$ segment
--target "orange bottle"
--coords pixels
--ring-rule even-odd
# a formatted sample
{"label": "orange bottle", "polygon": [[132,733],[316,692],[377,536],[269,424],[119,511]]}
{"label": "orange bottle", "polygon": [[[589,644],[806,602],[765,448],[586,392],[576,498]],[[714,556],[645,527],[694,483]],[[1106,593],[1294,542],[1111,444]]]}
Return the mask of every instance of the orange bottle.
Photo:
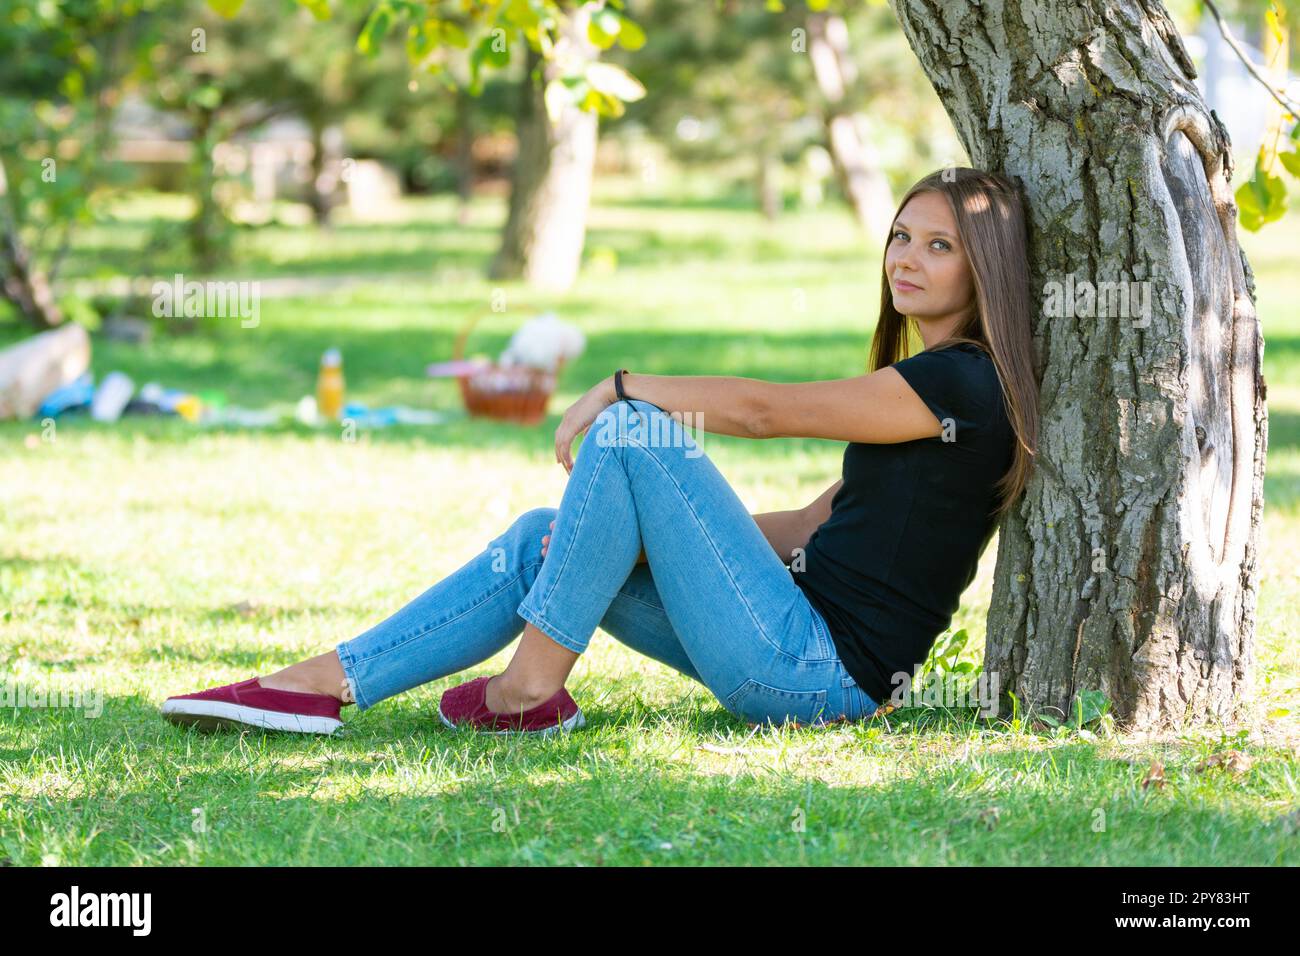
{"label": "orange bottle", "polygon": [[344,403],[344,382],[341,355],[338,349],[332,348],[323,353],[317,384],[317,398],[318,414],[325,419],[336,420],[340,417]]}

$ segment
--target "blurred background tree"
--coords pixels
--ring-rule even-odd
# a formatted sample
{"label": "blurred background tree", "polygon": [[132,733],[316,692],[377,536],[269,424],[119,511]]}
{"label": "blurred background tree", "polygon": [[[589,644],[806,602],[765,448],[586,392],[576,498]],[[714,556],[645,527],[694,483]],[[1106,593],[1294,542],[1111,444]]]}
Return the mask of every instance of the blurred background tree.
{"label": "blurred background tree", "polygon": [[91,219],[96,186],[111,181],[116,168],[105,160],[112,137],[112,123],[126,81],[144,71],[149,51],[155,46],[172,5],[166,0],[9,0],[0,23],[0,288],[6,301],[28,322],[39,329],[60,325],[65,317],[52,289],[77,227]]}

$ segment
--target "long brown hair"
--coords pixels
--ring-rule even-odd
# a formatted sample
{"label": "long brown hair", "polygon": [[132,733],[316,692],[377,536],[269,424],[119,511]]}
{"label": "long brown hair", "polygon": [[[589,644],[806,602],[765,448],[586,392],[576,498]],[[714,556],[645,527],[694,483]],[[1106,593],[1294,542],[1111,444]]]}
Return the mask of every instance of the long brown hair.
{"label": "long brown hair", "polygon": [[[975,285],[974,308],[949,337],[931,347],[930,351],[966,341],[990,352],[1001,385],[1007,415],[1017,439],[1013,464],[995,486],[1001,501],[994,515],[1000,517],[1018,498],[1027,483],[1037,449],[1039,384],[1036,377],[1031,330],[1031,311],[1024,209],[1016,186],[1003,176],[961,166],[931,173],[912,186],[897,207],[895,219],[915,194],[934,191],[947,197]],[[869,371],[879,370],[911,355],[911,340],[920,336],[915,322],[895,310],[882,255],[881,310],[869,353]],[[893,221],[885,248],[892,239]]]}

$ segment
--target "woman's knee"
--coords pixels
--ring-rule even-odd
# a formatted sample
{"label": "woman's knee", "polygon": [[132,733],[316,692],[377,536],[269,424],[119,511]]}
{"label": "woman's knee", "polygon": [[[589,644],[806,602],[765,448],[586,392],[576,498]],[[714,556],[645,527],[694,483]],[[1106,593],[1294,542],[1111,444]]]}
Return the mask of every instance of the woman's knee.
{"label": "woman's knee", "polygon": [[556,519],[558,508],[552,507],[538,507],[525,512],[516,519],[510,530],[520,546],[523,557],[528,558],[535,557],[540,560],[543,537],[552,533],[551,523]]}
{"label": "woman's knee", "polygon": [[514,536],[526,546],[530,543],[535,544],[540,551],[542,537],[551,533],[550,523],[555,520],[558,513],[558,508],[552,507],[537,507],[529,510],[519,515],[515,520],[510,529]]}
{"label": "woman's knee", "polygon": [[588,430],[594,444],[599,447],[637,445],[646,448],[690,448],[694,445],[679,420],[674,418],[658,405],[641,399],[627,399],[612,403],[599,413]]}

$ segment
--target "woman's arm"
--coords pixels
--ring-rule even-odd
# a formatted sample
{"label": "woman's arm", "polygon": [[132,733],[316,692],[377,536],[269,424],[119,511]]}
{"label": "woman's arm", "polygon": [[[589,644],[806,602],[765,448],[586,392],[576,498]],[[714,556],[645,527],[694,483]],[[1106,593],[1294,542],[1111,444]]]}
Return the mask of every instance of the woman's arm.
{"label": "woman's arm", "polygon": [[[768,383],[758,379],[730,376],[680,376],[625,372],[622,376],[623,391],[628,398],[647,401],[661,408],[679,421],[708,432],[748,438],[759,438],[758,431],[761,388]],[[618,400],[612,374],[602,383],[610,404]]]}
{"label": "woman's arm", "polygon": [[[694,425],[705,431],[750,438],[808,437],[850,442],[889,443],[934,436],[942,432],[941,424],[896,368],[887,367],[869,374],[843,379],[788,383],[733,376],[664,376],[627,372],[621,376],[626,397],[647,400],[681,420],[685,414],[694,417]],[[617,400],[612,374],[601,385],[610,405]]]}
{"label": "woman's arm", "polygon": [[[749,438],[759,437],[758,427],[762,419],[758,411],[760,388],[768,383],[755,379],[720,376],[663,376],[627,373],[623,375],[624,394],[630,399],[639,399],[655,405],[685,426],[711,432]],[[571,473],[573,468],[572,445],[577,436],[586,432],[601,412],[619,400],[612,375],[597,383],[566,411],[556,431],[555,442],[556,461]]]}
{"label": "woman's arm", "polygon": [[[844,483],[842,477],[834,483],[816,499],[803,509],[814,530],[828,519],[832,511],[832,500]],[[808,536],[811,537],[811,530]]]}
{"label": "woman's arm", "polygon": [[902,375],[894,367],[885,367],[869,374],[843,379],[788,383],[757,381],[755,404],[757,411],[756,438],[793,437],[816,438],[859,443],[895,443],[941,435],[944,426]]}
{"label": "woman's arm", "polygon": [[780,558],[787,563],[792,560],[792,552],[797,548],[805,547],[815,531],[828,519],[832,511],[831,504],[833,498],[844,482],[840,478],[806,507],[799,509],[758,514],[752,516]]}
{"label": "woman's arm", "polygon": [[783,562],[788,563],[792,560],[794,550],[805,546],[819,523],[812,523],[810,514],[806,508],[757,514],[752,516],[777,554]]}

